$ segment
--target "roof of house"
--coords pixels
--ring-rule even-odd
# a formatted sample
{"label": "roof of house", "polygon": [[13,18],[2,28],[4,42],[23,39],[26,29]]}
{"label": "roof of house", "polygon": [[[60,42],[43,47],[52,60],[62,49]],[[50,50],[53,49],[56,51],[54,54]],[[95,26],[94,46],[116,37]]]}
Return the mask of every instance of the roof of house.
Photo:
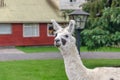
{"label": "roof of house", "polygon": [[22,23],[34,22],[38,23],[36,22],[50,22],[51,19],[54,19],[59,22],[63,22],[65,21],[63,17],[60,15],[60,11],[51,6],[49,0],[4,0],[5,5],[4,7],[0,7],[0,23],[19,23],[23,22]]}

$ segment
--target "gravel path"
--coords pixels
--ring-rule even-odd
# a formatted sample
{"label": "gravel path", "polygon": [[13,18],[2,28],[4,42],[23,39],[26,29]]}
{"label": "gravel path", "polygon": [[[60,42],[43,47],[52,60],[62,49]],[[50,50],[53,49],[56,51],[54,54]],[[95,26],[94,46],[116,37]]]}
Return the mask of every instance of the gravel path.
{"label": "gravel path", "polygon": [[[22,54],[20,54],[16,53],[18,54],[12,53],[10,54],[0,53],[0,61],[5,61],[20,60],[33,60],[48,59],[62,59],[62,57],[60,53],[58,53],[60,52],[56,53],[52,52],[54,53],[39,53],[25,54],[26,53]],[[82,52],[81,55],[82,58],[89,59],[120,59],[120,52],[113,52],[115,53],[109,52]]]}
{"label": "gravel path", "polygon": [[25,53],[19,50],[14,47],[0,47],[0,54],[23,54]]}
{"label": "gravel path", "polygon": [[13,54],[15,53],[11,54],[13,53],[9,54],[2,54],[1,52],[0,57],[0,61],[5,61],[18,60],[32,60],[45,59],[61,59],[62,57],[60,54],[56,53],[39,53],[25,54]]}

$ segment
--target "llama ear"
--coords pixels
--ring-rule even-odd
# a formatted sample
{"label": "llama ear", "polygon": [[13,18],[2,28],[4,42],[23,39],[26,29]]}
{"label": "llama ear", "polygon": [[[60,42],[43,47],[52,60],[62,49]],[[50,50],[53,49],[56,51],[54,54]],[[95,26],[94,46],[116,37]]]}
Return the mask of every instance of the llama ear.
{"label": "llama ear", "polygon": [[69,25],[67,29],[68,29],[68,33],[69,31],[72,35],[73,34],[75,26],[75,21],[74,20],[70,20]]}
{"label": "llama ear", "polygon": [[60,29],[62,29],[60,25],[53,19],[51,21],[53,25],[53,27],[56,31]]}

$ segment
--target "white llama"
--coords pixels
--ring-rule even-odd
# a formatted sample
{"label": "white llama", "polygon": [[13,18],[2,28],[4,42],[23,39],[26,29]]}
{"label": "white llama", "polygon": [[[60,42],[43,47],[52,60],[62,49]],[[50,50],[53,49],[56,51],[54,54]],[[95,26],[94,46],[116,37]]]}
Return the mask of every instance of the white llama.
{"label": "white llama", "polygon": [[74,31],[75,21],[73,20],[71,20],[68,26],[69,27],[63,28],[54,20],[51,20],[51,21],[53,24],[55,31],[56,29],[54,43],[59,49],[60,50],[64,60],[65,68],[67,76],[69,80],[120,80],[120,68],[114,68],[110,67],[106,68],[107,67],[96,68],[92,70],[93,69],[87,69],[83,64],[80,57],[77,49],[75,44],[76,40],[75,39],[72,35]]}

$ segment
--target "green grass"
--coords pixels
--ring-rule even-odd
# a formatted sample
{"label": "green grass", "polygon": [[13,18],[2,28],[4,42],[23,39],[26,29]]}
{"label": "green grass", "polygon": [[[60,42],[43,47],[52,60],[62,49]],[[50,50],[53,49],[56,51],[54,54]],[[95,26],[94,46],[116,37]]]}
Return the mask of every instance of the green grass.
{"label": "green grass", "polygon": [[87,47],[82,47],[80,48],[81,52],[86,52],[90,51],[95,52],[120,52],[120,48],[110,47],[103,47],[93,50],[88,50]]}
{"label": "green grass", "polygon": [[[18,49],[27,53],[31,53],[44,52],[59,52],[59,51],[56,47],[52,46],[43,46],[33,47],[27,46],[29,47],[15,47]],[[91,51],[95,51],[98,52],[96,51],[101,52],[120,52],[120,48],[108,47],[104,47],[94,50]],[[88,52],[87,47],[81,47],[80,51],[81,49],[81,52]]]}
{"label": "green grass", "polygon": [[4,62],[0,62],[0,80],[67,80],[67,78],[64,71],[63,61],[61,60],[30,60],[26,61],[16,61]]}
{"label": "green grass", "polygon": [[99,48],[95,50],[92,51],[106,52],[120,52],[120,48],[110,47],[102,47],[100,48]]}
{"label": "green grass", "polygon": [[[68,80],[65,73],[64,65],[63,60],[29,60],[25,61],[14,61],[0,62],[0,80]],[[89,60],[83,60],[83,62],[88,68],[92,68],[104,66],[120,66],[120,59],[118,60],[104,60],[106,59],[102,60],[98,59],[97,60],[91,59],[87,59]]]}
{"label": "green grass", "polygon": [[18,49],[22,51],[27,53],[31,53],[44,52],[59,52],[59,51],[56,47],[52,46],[39,46],[35,47],[29,46],[27,47],[15,47]]}
{"label": "green grass", "polygon": [[120,67],[120,59],[87,59],[85,60],[84,58],[83,62],[85,66],[92,69],[92,68],[99,67]]}

